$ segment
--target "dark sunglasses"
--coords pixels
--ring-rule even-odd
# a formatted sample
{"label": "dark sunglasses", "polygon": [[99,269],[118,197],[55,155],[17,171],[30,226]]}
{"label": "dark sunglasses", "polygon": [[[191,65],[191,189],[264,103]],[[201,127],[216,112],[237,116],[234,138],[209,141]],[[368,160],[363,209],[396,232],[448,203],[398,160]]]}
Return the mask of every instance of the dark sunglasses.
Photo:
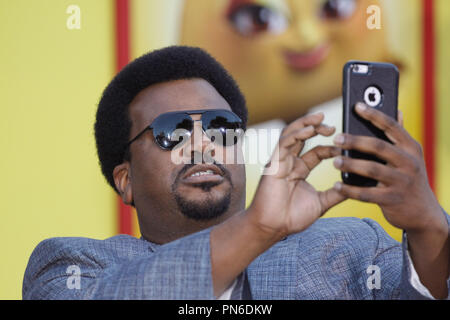
{"label": "dark sunglasses", "polygon": [[[170,112],[162,114],[155,118],[152,123],[143,130],[134,138],[128,142],[127,147],[143,135],[148,130],[153,130],[153,135],[158,146],[165,150],[172,150],[179,144],[186,141],[192,134],[194,127],[194,121],[201,121],[203,131],[211,141],[226,146],[230,146],[236,144],[239,137],[244,133],[244,125],[241,119],[234,113],[230,111],[222,109],[211,109],[209,110],[195,110]],[[201,120],[193,120],[190,114],[201,114]]]}

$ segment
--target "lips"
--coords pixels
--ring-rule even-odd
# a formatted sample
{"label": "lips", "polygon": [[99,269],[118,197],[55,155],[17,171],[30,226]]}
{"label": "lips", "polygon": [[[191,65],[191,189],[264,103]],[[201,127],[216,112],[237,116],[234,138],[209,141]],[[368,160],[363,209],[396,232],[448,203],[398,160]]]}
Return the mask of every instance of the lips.
{"label": "lips", "polygon": [[214,165],[202,164],[200,165],[196,165],[189,169],[187,171],[183,176],[182,180],[184,183],[188,183],[197,184],[207,182],[221,182],[224,178],[224,174],[220,168]]}
{"label": "lips", "polygon": [[329,50],[329,45],[323,44],[309,51],[304,52],[286,51],[284,53],[285,60],[288,65],[292,68],[299,71],[304,71],[312,69],[317,66],[328,56]]}

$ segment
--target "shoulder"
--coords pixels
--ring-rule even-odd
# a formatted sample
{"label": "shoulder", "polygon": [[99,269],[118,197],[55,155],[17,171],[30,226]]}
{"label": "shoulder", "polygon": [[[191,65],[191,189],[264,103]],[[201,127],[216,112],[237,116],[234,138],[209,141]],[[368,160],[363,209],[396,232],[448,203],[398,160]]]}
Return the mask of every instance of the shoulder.
{"label": "shoulder", "polygon": [[303,232],[291,235],[271,248],[266,254],[269,256],[277,256],[281,255],[293,257],[299,254],[304,258],[318,258],[324,255],[345,254],[351,251],[353,257],[371,255],[377,255],[378,253],[388,249],[395,248],[401,249],[401,244],[391,238],[376,221],[367,218],[363,219],[348,217],[340,218],[326,218],[320,219]]}
{"label": "shoulder", "polygon": [[294,239],[301,240],[313,239],[318,242],[325,243],[333,242],[348,243],[355,247],[375,247],[396,246],[400,244],[389,236],[383,228],[375,221],[369,218],[362,219],[351,217],[341,217],[339,218],[326,218],[320,219],[309,228],[303,232],[292,236]]}
{"label": "shoulder", "polygon": [[393,278],[397,279],[401,262],[401,245],[391,238],[387,234],[376,222],[370,219],[346,218],[324,218],[317,221],[307,229],[302,232],[294,234],[279,242],[257,258],[248,268],[250,282],[256,298],[266,299],[274,296],[283,299],[337,299],[345,299],[369,297],[370,293],[366,292],[365,287],[368,266],[380,264],[389,266],[389,274],[394,274]]}
{"label": "shoulder", "polygon": [[60,237],[47,239],[40,242],[34,250],[30,258],[30,263],[36,261],[48,261],[56,259],[81,260],[86,258],[105,263],[116,260],[131,259],[136,256],[139,256],[146,252],[150,252],[150,248],[148,242],[126,235],[120,235],[102,240],[79,237]]}
{"label": "shoulder", "polygon": [[23,284],[24,293],[30,284],[38,278],[46,278],[48,281],[57,277],[66,276],[69,270],[75,266],[77,270],[81,270],[82,276],[94,278],[104,269],[116,263],[128,261],[136,257],[142,257],[151,252],[148,242],[126,235],[119,235],[103,240],[78,237],[62,237],[46,239],[39,243],[30,256],[25,272]]}

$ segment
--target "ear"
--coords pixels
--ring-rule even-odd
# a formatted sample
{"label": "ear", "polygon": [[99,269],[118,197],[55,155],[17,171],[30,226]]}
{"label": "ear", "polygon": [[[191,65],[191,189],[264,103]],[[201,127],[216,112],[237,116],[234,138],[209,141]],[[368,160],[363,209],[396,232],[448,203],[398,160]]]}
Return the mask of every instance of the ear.
{"label": "ear", "polygon": [[113,176],[116,187],[124,203],[128,205],[132,205],[133,203],[132,187],[130,169],[130,164],[128,161],[116,166],[113,171]]}

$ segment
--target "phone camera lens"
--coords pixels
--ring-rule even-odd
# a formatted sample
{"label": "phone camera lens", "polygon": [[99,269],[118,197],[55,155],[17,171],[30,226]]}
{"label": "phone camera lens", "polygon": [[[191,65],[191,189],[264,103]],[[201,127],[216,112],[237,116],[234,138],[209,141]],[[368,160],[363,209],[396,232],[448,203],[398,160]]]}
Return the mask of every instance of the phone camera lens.
{"label": "phone camera lens", "polygon": [[367,75],[369,71],[369,67],[367,65],[361,64],[354,64],[352,68],[353,73],[364,75]]}

